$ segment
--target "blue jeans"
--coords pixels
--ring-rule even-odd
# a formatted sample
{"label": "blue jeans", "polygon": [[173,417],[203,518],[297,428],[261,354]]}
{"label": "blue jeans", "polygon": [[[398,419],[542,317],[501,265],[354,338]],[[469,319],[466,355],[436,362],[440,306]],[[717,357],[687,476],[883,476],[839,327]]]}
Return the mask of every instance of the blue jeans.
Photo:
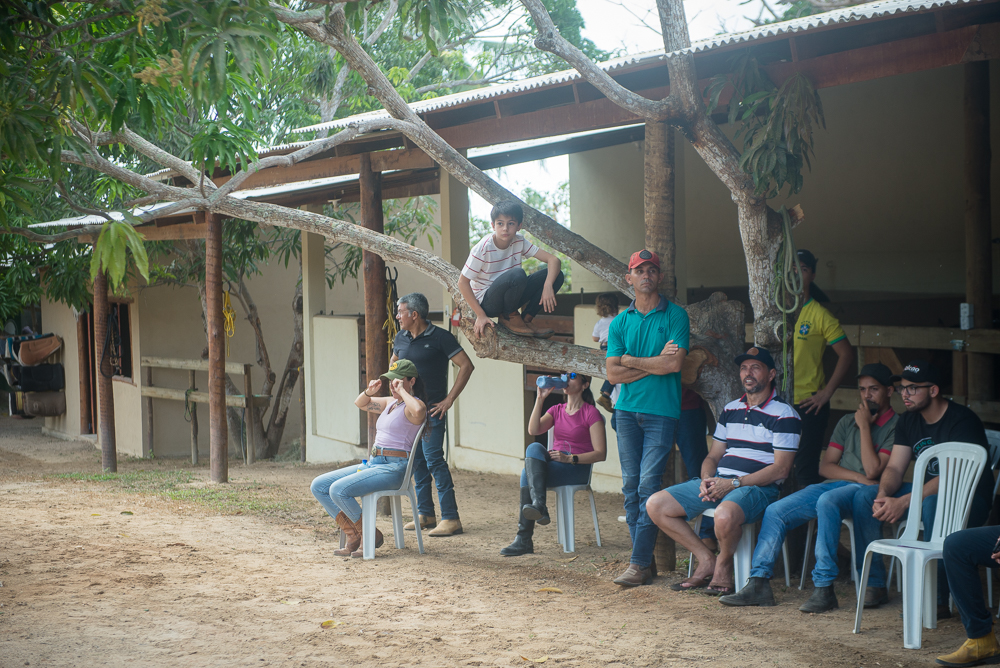
{"label": "blue jeans", "polygon": [[429,517],[435,516],[433,495],[431,487],[431,478],[432,474],[437,488],[441,509],[441,519],[446,520],[455,520],[459,519],[452,477],[444,456],[443,446],[446,429],[446,414],[439,417],[429,416],[430,429],[421,441],[420,447],[414,455],[413,472],[418,504],[418,514]]}
{"label": "blue jeans", "polygon": [[[872,507],[878,492],[878,485],[873,485],[864,488],[855,495],[853,511],[856,542],[860,558],[871,541],[883,539],[881,522],[872,516]],[[991,506],[977,495],[973,495],[967,527],[979,527],[987,520]],[[874,553],[869,573],[868,587],[886,587],[886,570],[883,556]],[[937,494],[923,498],[921,509],[921,521],[924,527],[925,535],[929,535],[933,529],[936,512]],[[949,594],[948,583],[943,560],[938,560],[938,605],[947,603]],[[912,483],[903,483],[893,498],[909,494],[912,489]]]}
{"label": "blue jeans", "polygon": [[361,507],[356,498],[376,491],[399,488],[402,483],[407,464],[406,458],[377,456],[371,459],[365,464],[351,465],[316,477],[311,484],[311,492],[332,518],[339,512],[343,512],[351,521],[357,522],[361,517]]}
{"label": "blue jeans", "polygon": [[[943,549],[943,562],[948,581],[956,606],[960,613],[968,638],[980,638],[990,633],[992,629],[992,616],[985,604],[979,570],[980,565],[994,570],[999,566],[991,557],[1000,533],[1000,526],[988,526],[955,532],[945,539]],[[993,577],[992,571],[987,571],[987,578]]]}
{"label": "blue jeans", "polygon": [[[549,460],[546,454],[547,448],[540,443],[536,442],[528,445],[524,457],[538,459],[547,462],[546,481],[546,489],[567,485],[586,485],[590,475],[591,464],[575,464],[553,461]],[[526,472],[522,470],[520,481],[520,487],[528,487]]]}
{"label": "blue jeans", "polygon": [[850,516],[854,496],[863,485],[841,480],[810,485],[799,491],[783,498],[770,505],[765,512],[752,560],[751,577],[773,578],[775,562],[785,540],[787,532],[817,518],[816,549],[816,566],[813,572],[813,582],[816,587],[829,586],[835,581],[838,574],[837,563],[837,546],[839,542],[841,523],[844,511]]}
{"label": "blue jeans", "polygon": [[678,420],[670,417],[619,410],[615,411],[618,441],[619,456],[623,480],[624,507],[633,547],[630,562],[641,568],[647,568],[651,564],[658,528],[647,515],[646,502],[650,496],[660,490],[669,452],[673,446]]}

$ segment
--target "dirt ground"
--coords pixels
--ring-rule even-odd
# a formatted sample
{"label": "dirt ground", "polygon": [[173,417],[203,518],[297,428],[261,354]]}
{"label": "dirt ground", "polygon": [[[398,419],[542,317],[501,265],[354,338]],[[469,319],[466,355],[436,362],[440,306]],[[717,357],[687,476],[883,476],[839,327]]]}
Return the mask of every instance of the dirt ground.
{"label": "dirt ground", "polygon": [[584,495],[577,497],[577,555],[564,554],[557,544],[554,524],[536,530],[535,555],[505,559],[497,553],[515,534],[516,478],[459,471],[454,476],[465,535],[424,539],[426,554],[418,555],[414,533],[406,532],[406,549],[394,548],[389,518],[379,518],[387,539],[374,561],[333,557],[338,531],[309,493],[310,479],[331,467],[268,462],[248,468],[231,461],[229,486],[207,484],[208,470],[175,460],[122,460],[118,480],[93,480],[100,471],[99,454],[91,444],[42,437],[39,422],[0,418],[0,666],[504,666],[543,663],[570,666],[682,666],[708,661],[717,666],[926,666],[965,640],[958,620],[942,620],[936,630],[925,631],[922,651],[903,650],[899,594],[887,606],[864,614],[862,635],[852,635],[854,607],[850,581],[837,583],[841,609],[817,617],[796,610],[809,594],[774,581],[778,607],[733,610],[702,594],[670,591],[680,572],[661,575],[651,585],[625,591],[610,582],[628,562],[629,542],[618,495],[597,495],[603,546],[597,548]]}

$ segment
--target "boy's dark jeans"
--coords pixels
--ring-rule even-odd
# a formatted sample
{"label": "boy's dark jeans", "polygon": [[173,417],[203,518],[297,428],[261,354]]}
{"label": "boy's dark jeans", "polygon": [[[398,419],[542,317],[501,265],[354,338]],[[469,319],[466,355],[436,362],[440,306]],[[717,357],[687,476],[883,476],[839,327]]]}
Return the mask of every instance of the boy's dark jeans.
{"label": "boy's dark jeans", "polygon": [[[955,603],[960,613],[969,639],[981,638],[992,631],[992,615],[985,605],[979,566],[985,566],[992,569],[1000,566],[990,558],[1000,533],[1000,526],[989,526],[964,530],[953,533],[945,539],[943,550],[943,561],[948,583]],[[992,577],[992,571],[987,571],[987,577]]]}
{"label": "boy's dark jeans", "polygon": [[[528,276],[521,267],[513,267],[500,275],[485,292],[481,301],[481,305],[488,318],[514,313],[524,305],[522,315],[535,316],[541,309],[540,301],[547,274],[547,267]],[[553,283],[553,291],[557,293],[565,279],[561,270]]]}

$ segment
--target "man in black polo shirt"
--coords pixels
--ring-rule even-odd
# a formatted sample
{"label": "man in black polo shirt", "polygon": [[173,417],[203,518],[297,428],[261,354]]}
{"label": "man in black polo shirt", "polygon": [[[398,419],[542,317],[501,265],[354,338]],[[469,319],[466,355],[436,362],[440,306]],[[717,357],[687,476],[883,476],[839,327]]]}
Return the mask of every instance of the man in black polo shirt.
{"label": "man in black polo shirt", "polygon": [[[394,342],[390,363],[400,359],[407,359],[414,363],[426,387],[430,433],[424,436],[420,449],[415,455],[413,470],[418,502],[418,512],[421,529],[430,528],[429,536],[438,537],[455,535],[463,532],[457,508],[452,478],[443,451],[447,412],[466,385],[474,369],[472,362],[451,332],[427,322],[429,308],[427,298],[419,293],[412,293],[399,298],[397,316],[401,329]],[[432,474],[437,487],[443,520],[436,526],[433,497],[430,481]],[[450,393],[447,387],[448,359],[460,368]],[[408,530],[416,530],[412,522],[403,527]]]}
{"label": "man in black polo shirt", "polygon": [[[940,373],[925,361],[918,360],[908,363],[902,373],[892,378],[901,382],[897,389],[908,411],[900,416],[895,431],[895,443],[879,484],[862,488],[854,497],[853,517],[856,540],[859,550],[865,550],[871,541],[882,538],[881,522],[896,522],[905,518],[909,508],[912,483],[903,483],[903,477],[910,463],[929,447],[940,443],[955,442],[978,444],[988,450],[988,442],[981,419],[970,409],[943,397]],[[985,524],[992,506],[993,478],[988,468],[981,477],[973,496],[967,527],[977,527]],[[926,536],[931,534],[935,521],[938,487],[938,464],[932,461],[924,483],[921,518]],[[864,604],[866,608],[877,607],[888,600],[884,562],[880,554],[872,562]],[[941,560],[939,561],[938,590],[938,618],[951,617],[948,605],[948,583]]]}

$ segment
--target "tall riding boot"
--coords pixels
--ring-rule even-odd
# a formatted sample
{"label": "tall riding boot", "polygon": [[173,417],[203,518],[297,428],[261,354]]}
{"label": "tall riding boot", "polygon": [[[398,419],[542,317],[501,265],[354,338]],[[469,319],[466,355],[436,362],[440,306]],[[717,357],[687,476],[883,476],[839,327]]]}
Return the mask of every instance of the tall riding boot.
{"label": "tall riding boot", "polygon": [[522,514],[526,519],[536,521],[540,525],[546,525],[550,523],[549,514],[546,505],[546,484],[547,462],[533,457],[525,457],[525,464],[526,478],[530,492],[531,504],[522,506]]}
{"label": "tall riding boot", "polygon": [[342,511],[335,516],[335,520],[346,539],[344,547],[334,550],[333,555],[338,556],[349,557],[361,544],[361,534],[355,527],[355,523],[350,520]]}
{"label": "tall riding boot", "polygon": [[[525,519],[523,509],[519,514],[518,532],[513,542],[508,546],[501,549],[500,553],[504,556],[517,556],[533,553],[533,543],[532,539],[535,522],[536,521]],[[530,507],[531,496],[529,488],[521,486],[520,491],[521,496],[520,501],[519,508]]]}

